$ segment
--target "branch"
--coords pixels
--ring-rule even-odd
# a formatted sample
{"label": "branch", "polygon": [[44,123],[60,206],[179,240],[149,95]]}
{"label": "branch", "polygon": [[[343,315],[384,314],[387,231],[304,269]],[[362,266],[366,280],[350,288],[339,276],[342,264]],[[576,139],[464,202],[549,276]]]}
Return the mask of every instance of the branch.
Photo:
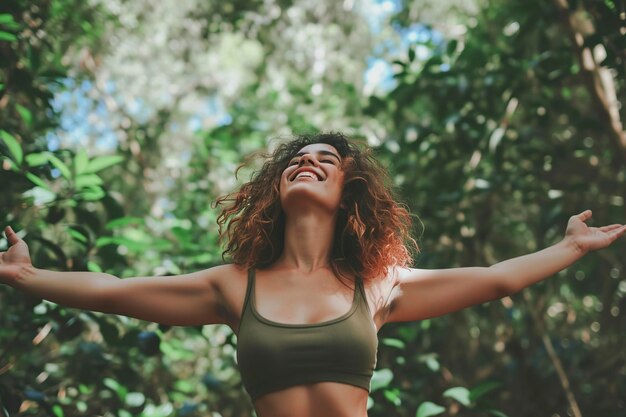
{"label": "branch", "polygon": [[554,349],[552,342],[546,333],[542,331],[542,341],[553,364],[557,372],[559,379],[564,390],[569,404],[572,410],[574,417],[582,417],[582,415],[576,400],[570,386],[569,380],[563,368],[560,360]]}
{"label": "branch", "polygon": [[577,27],[574,16],[569,9],[568,0],[553,0],[561,17],[561,21],[566,30],[571,41],[572,47],[578,59],[580,65],[582,78],[595,104],[601,119],[607,126],[612,139],[611,143],[614,149],[621,157],[622,161],[626,161],[626,132],[623,131],[623,126],[621,122],[617,105],[617,100],[613,93],[610,98],[606,86],[603,86],[600,69],[593,56],[592,52],[589,48],[584,46],[584,35]]}
{"label": "branch", "polygon": [[523,296],[528,306],[528,310],[530,313],[537,328],[541,335],[542,341],[550,359],[558,375],[562,387],[565,393],[567,401],[573,413],[573,417],[582,417],[580,409],[573,393],[569,379],[567,375],[548,335],[547,335],[543,321],[535,309],[531,300],[529,290],[523,290]]}

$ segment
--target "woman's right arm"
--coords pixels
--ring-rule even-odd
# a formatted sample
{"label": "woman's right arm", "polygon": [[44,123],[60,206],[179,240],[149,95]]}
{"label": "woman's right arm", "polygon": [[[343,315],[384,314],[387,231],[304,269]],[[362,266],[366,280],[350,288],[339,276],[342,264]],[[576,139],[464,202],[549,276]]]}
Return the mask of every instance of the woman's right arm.
{"label": "woman's right arm", "polygon": [[222,282],[231,272],[232,265],[224,265],[188,274],[175,276],[141,277],[121,279],[109,274],[92,272],[64,272],[39,269],[32,266],[26,243],[8,226],[5,231],[11,246],[7,252],[0,253],[0,283],[6,284],[25,292],[54,302],[69,307],[122,315],[170,325],[228,324],[232,317],[222,293]]}

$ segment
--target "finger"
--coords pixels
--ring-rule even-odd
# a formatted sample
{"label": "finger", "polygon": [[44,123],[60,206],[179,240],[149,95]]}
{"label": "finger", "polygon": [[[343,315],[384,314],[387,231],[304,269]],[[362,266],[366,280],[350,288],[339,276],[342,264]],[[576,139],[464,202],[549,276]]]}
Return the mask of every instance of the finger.
{"label": "finger", "polygon": [[605,226],[599,228],[599,230],[603,232],[607,232],[623,226],[620,224],[614,224]]}
{"label": "finger", "polygon": [[17,243],[21,240],[18,235],[14,232],[10,225],[5,228],[5,234],[10,244],[13,245]]}
{"label": "finger", "polygon": [[611,239],[614,240],[618,238],[626,233],[626,225],[623,226],[615,229],[609,232],[608,234]]}
{"label": "finger", "polygon": [[585,221],[591,217],[592,215],[592,211],[590,210],[586,210],[576,216],[580,219],[580,220]]}

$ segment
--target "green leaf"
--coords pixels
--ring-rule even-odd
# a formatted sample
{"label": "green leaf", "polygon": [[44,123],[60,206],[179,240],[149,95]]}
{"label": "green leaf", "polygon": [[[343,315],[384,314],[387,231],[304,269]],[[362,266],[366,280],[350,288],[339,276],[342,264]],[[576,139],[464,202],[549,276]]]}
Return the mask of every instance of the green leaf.
{"label": "green leaf", "polygon": [[502,383],[495,381],[486,381],[471,389],[470,392],[470,399],[475,400],[483,396],[487,393],[492,391],[500,387]]}
{"label": "green leaf", "polygon": [[157,239],[153,240],[153,249],[158,250],[164,251],[168,251],[172,249],[172,244],[169,240],[165,239]]}
{"label": "green leaf", "polygon": [[371,381],[371,387],[370,392],[383,388],[387,387],[393,378],[393,372],[389,369],[383,369],[374,371]]}
{"label": "green leaf", "polygon": [[106,195],[105,191],[101,188],[96,186],[89,186],[89,187],[82,189],[78,196],[84,200],[89,201],[96,201],[102,199]]}
{"label": "green leaf", "polygon": [[88,395],[92,393],[93,392],[93,388],[83,384],[80,384],[79,387],[79,392],[82,394]]}
{"label": "green leaf", "polygon": [[55,416],[58,417],[64,417],[64,413],[60,405],[56,404],[52,407],[52,410]]}
{"label": "green leaf", "polygon": [[3,13],[1,14],[0,15],[0,24],[5,24],[10,22],[14,22],[13,16],[11,14]]}
{"label": "green leaf", "polygon": [[18,30],[21,26],[18,22],[14,21],[13,16],[10,14],[0,14],[0,25],[4,26],[6,29],[11,30]]}
{"label": "green leaf", "polygon": [[99,265],[91,261],[88,261],[87,263],[87,267],[89,271],[94,272],[102,272],[102,270],[99,266]]}
{"label": "green leaf", "polygon": [[126,247],[130,250],[137,252],[143,251],[147,249],[149,245],[147,243],[139,242],[123,237],[111,237],[106,236],[100,237],[96,240],[96,247],[100,247],[105,246],[111,244],[122,245]]}
{"label": "green leaf", "polygon": [[454,387],[446,390],[443,394],[443,396],[452,398],[462,404],[466,406],[470,406],[470,392],[467,388],[463,387]]}
{"label": "green leaf", "polygon": [[27,154],[25,158],[27,165],[31,167],[34,167],[43,165],[47,163],[49,159],[48,158],[48,153],[42,152],[40,153],[35,153]]}
{"label": "green leaf", "polygon": [[506,129],[504,127],[500,126],[495,129],[494,130],[491,135],[489,141],[489,148],[491,152],[495,152],[505,133],[506,133]]}
{"label": "green leaf", "polygon": [[425,361],[427,366],[431,371],[436,372],[440,369],[440,365],[436,358],[432,357],[428,357]]}
{"label": "green leaf", "polygon": [[447,54],[450,55],[455,52],[458,44],[458,40],[454,39],[448,42],[446,49]]}
{"label": "green leaf", "polygon": [[421,363],[425,363],[428,368],[432,371],[435,372],[439,370],[440,369],[440,365],[437,359],[437,354],[435,353],[428,353],[426,354],[422,354],[418,356],[418,361]]}
{"label": "green leaf", "polygon": [[87,168],[89,163],[89,159],[87,154],[83,147],[78,152],[75,157],[74,162],[75,171],[76,175],[80,175],[80,174],[84,173]]}
{"label": "green leaf", "polygon": [[398,328],[397,332],[400,337],[408,342],[416,341],[419,330],[416,326],[405,326],[407,327],[402,327]]}
{"label": "green leaf", "polygon": [[16,108],[16,109],[24,121],[26,125],[30,126],[32,123],[32,113],[25,107],[17,103]]}
{"label": "green leaf", "polygon": [[67,230],[69,235],[71,236],[76,240],[80,242],[87,243],[88,241],[87,237],[83,234],[76,230],[70,228],[70,229]]}
{"label": "green leaf", "polygon": [[121,384],[117,381],[111,378],[104,378],[103,382],[106,387],[107,387],[116,393],[120,399],[120,400],[124,401],[128,392],[127,388]]}
{"label": "green leaf", "polygon": [[17,163],[18,166],[21,165],[23,158],[23,153],[22,148],[19,142],[10,134],[4,130],[0,130],[0,137],[5,143],[8,148],[13,160]]}
{"label": "green leaf", "polygon": [[75,403],[75,404],[78,411],[84,414],[85,414],[88,408],[87,404],[83,401],[80,400]]}
{"label": "green leaf", "polygon": [[416,417],[428,417],[438,415],[444,412],[445,408],[437,404],[427,401],[419,406],[416,413]]}
{"label": "green leaf", "polygon": [[13,32],[14,32],[18,31],[21,27],[21,26],[18,22],[12,21],[11,22],[7,22],[2,24],[2,25],[6,31]]}
{"label": "green leaf", "polygon": [[190,241],[193,237],[192,231],[179,226],[174,226],[171,230],[171,231],[179,242],[184,243]]}
{"label": "green leaf", "polygon": [[384,390],[383,394],[387,400],[396,406],[400,406],[402,402],[400,396],[400,390],[396,388],[392,389]]}
{"label": "green leaf", "polygon": [[16,35],[7,32],[1,31],[0,32],[0,41],[16,41],[17,39]]}
{"label": "green leaf", "polygon": [[29,172],[25,174],[28,179],[36,185],[40,187],[49,191],[51,191],[47,183],[46,183],[41,179],[35,175]]}
{"label": "green leaf", "polygon": [[80,189],[93,186],[98,186],[103,184],[103,180],[99,176],[95,174],[88,174],[84,175],[80,175],[76,178],[74,182],[76,189]]}
{"label": "green leaf", "polygon": [[48,158],[52,165],[60,171],[62,176],[68,179],[72,178],[71,177],[71,173],[70,170],[67,165],[56,156],[57,155],[52,154],[48,154]]}
{"label": "green leaf", "polygon": [[105,156],[97,157],[91,160],[90,160],[85,172],[92,173],[96,172],[113,165],[117,164],[122,161],[123,161],[124,157],[117,155],[111,155]]}
{"label": "green leaf", "polygon": [[119,218],[109,221],[105,226],[106,230],[110,230],[132,224],[133,225],[144,225],[145,223],[144,219],[136,217],[127,216]]}
{"label": "green leaf", "polygon": [[508,417],[507,415],[500,411],[493,409],[489,409],[491,410],[486,410],[488,414],[497,417]]}
{"label": "green leaf", "polygon": [[132,407],[139,407],[145,403],[145,395],[140,392],[131,392],[126,395],[125,403],[129,406]]}
{"label": "green leaf", "polygon": [[195,392],[196,388],[194,384],[187,380],[177,380],[174,385],[176,390],[177,390],[184,393],[191,394]]}
{"label": "green leaf", "polygon": [[400,349],[404,349],[406,346],[405,342],[401,340],[392,338],[383,338],[382,340],[382,344],[389,346],[395,347]]}

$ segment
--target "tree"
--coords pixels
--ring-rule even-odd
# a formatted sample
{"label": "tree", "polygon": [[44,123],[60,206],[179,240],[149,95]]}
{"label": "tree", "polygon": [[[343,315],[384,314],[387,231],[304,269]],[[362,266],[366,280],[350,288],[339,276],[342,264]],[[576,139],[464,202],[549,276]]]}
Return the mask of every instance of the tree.
{"label": "tree", "polygon": [[[465,35],[448,40],[427,31],[396,63],[396,87],[387,95],[370,100],[370,114],[387,121],[388,139],[381,150],[413,210],[425,220],[420,263],[426,267],[487,265],[546,246],[562,236],[567,217],[578,209],[593,208],[596,217],[623,223],[624,168],[622,130],[617,104],[623,97],[623,54],[614,54],[622,40],[616,2],[492,2],[467,20],[472,23]],[[448,405],[448,412],[494,408],[516,416],[569,413],[576,415],[614,414],[623,409],[620,370],[624,364],[618,353],[624,319],[619,277],[623,267],[617,249],[586,258],[553,279],[513,297],[422,324],[408,331],[405,326],[390,327],[384,335],[403,343],[403,363],[384,362],[394,370],[394,386],[385,392],[410,410],[422,402],[439,398],[440,392],[452,386],[473,388],[464,400]],[[404,371],[413,367],[436,371],[432,377],[417,377]],[[405,11],[400,12],[397,22],[410,24]],[[494,379],[500,388],[481,399],[479,393],[495,389]],[[394,414],[387,409],[388,415],[406,415],[406,408]],[[601,51],[607,58],[597,60]]]}

